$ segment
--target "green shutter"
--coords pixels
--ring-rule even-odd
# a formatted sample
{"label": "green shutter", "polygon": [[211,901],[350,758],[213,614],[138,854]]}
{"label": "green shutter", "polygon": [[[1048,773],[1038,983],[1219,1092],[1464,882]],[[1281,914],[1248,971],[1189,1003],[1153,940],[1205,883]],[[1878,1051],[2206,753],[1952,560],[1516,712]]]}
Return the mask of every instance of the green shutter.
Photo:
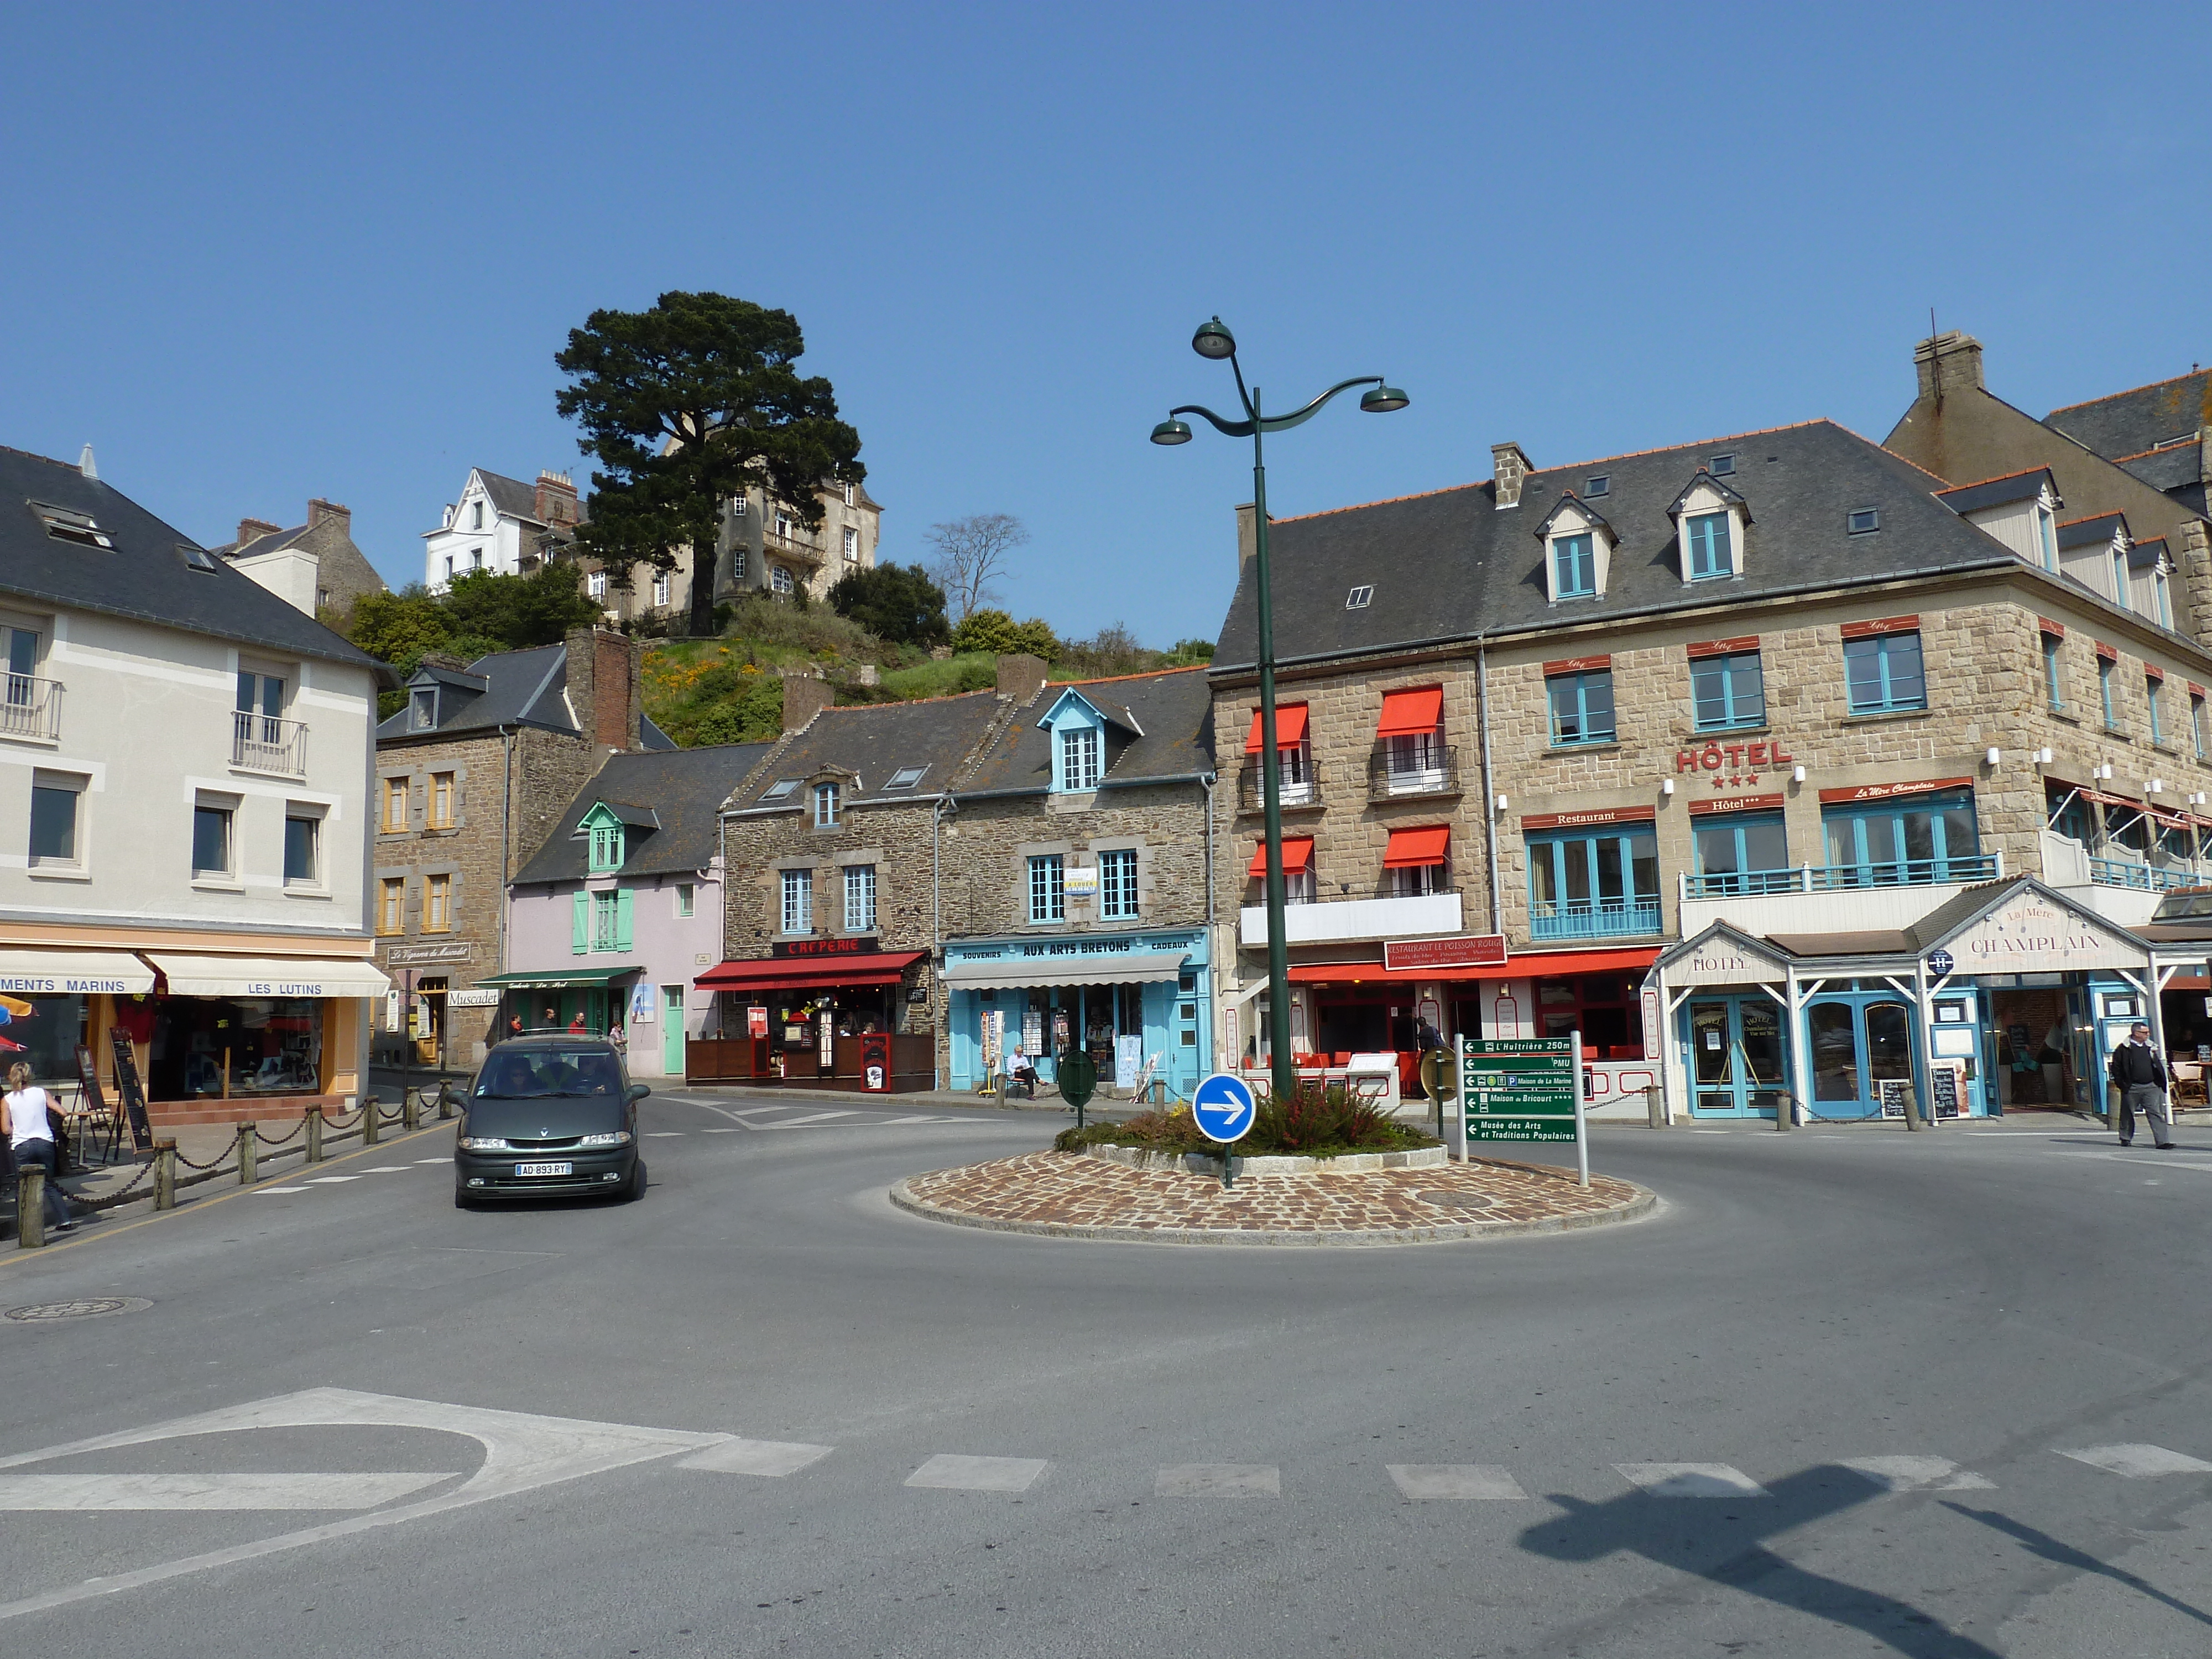
{"label": "green shutter", "polygon": [[622,888],[617,893],[617,929],[616,949],[625,952],[632,950],[633,936],[634,890]]}
{"label": "green shutter", "polygon": [[590,909],[590,894],[579,890],[573,897],[572,953],[583,955],[589,949],[591,917]]}

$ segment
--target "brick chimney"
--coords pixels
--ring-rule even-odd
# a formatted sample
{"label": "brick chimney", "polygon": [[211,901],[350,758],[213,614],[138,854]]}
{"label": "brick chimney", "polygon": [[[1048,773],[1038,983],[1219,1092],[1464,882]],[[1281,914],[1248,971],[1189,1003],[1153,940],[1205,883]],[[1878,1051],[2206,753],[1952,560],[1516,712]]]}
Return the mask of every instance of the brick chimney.
{"label": "brick chimney", "polygon": [[243,518],[239,521],[236,542],[240,547],[261,537],[279,532],[283,527],[271,522],[251,518]]}
{"label": "brick chimney", "polygon": [[1517,507],[1520,503],[1525,478],[1534,470],[1525,453],[1517,443],[1509,441],[1492,445],[1494,475],[1495,507],[1498,509]]}
{"label": "brick chimney", "polygon": [[630,750],[640,745],[641,643],[608,628],[571,629],[565,637],[567,696],[586,740],[599,749]]}
{"label": "brick chimney", "polygon": [[1914,354],[1920,401],[1940,401],[1951,392],[1984,389],[1981,342],[1958,331],[1948,331],[1918,343]]}
{"label": "brick chimney", "polygon": [[313,529],[329,520],[336,520],[342,534],[349,537],[350,523],[350,510],[348,507],[319,498],[311,498],[308,503],[308,529]]}
{"label": "brick chimney", "polygon": [[1011,697],[1018,706],[1025,706],[1040,693],[1047,680],[1048,666],[1041,658],[1030,653],[1008,653],[995,658],[995,687],[1000,695]]}
{"label": "brick chimney", "polygon": [[1256,555],[1256,512],[1255,504],[1248,502],[1237,506],[1236,509],[1238,567],[1240,574]]}
{"label": "brick chimney", "polygon": [[578,522],[578,492],[570,475],[542,469],[538,476],[533,492],[533,517],[548,525],[569,526]]}
{"label": "brick chimney", "polygon": [[834,689],[826,679],[804,674],[787,674],[782,677],[783,701],[782,729],[787,732],[797,732],[809,724],[820,711],[835,704]]}

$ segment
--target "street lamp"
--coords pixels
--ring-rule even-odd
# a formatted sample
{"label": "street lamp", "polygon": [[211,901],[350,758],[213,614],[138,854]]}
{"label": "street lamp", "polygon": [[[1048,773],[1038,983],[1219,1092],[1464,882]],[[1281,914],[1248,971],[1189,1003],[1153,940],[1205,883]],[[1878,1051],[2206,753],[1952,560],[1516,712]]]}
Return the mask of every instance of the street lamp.
{"label": "street lamp", "polygon": [[1295,1098],[1296,1066],[1291,1046],[1277,733],[1271,585],[1262,443],[1264,434],[1288,430],[1307,421],[1334,397],[1354,386],[1370,386],[1359,404],[1366,412],[1386,413],[1403,409],[1410,402],[1405,393],[1376,376],[1354,378],[1334,386],[1293,414],[1263,416],[1259,387],[1244,386],[1233,336],[1217,316],[1201,325],[1192,337],[1193,349],[1204,358],[1231,362],[1246,418],[1228,421],[1200,405],[1178,406],[1151,432],[1152,441],[1166,447],[1188,443],[1193,429],[1177,416],[1197,414],[1226,436],[1250,436],[1254,443],[1255,560],[1265,839],[1272,1076],[1275,1098],[1286,1103]]}

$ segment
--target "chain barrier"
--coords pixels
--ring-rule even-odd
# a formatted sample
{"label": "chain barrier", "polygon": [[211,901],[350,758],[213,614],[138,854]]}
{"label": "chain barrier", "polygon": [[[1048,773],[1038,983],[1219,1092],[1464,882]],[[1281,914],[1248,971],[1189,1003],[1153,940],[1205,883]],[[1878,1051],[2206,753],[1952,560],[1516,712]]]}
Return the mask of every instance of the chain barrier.
{"label": "chain barrier", "polygon": [[264,1131],[259,1132],[261,1148],[265,1151],[285,1146],[303,1135],[307,1126],[304,1114],[290,1133],[279,1137],[271,1137]]}
{"label": "chain barrier", "polygon": [[210,1162],[204,1164],[194,1161],[178,1150],[175,1154],[177,1163],[186,1169],[197,1171],[210,1171],[216,1170],[223,1159],[237,1150],[242,1137],[242,1133],[234,1132],[232,1142],[215,1156]]}
{"label": "chain barrier", "polygon": [[138,1173],[129,1182],[112,1192],[100,1194],[88,1198],[79,1198],[76,1200],[88,1210],[100,1210],[115,1206],[125,1200],[133,1190],[153,1177],[155,1169],[154,1162],[149,1160],[141,1167]]}
{"label": "chain barrier", "polygon": [[345,1117],[326,1115],[325,1120],[326,1131],[344,1133],[359,1126],[366,1110],[370,1109],[363,1108]]}

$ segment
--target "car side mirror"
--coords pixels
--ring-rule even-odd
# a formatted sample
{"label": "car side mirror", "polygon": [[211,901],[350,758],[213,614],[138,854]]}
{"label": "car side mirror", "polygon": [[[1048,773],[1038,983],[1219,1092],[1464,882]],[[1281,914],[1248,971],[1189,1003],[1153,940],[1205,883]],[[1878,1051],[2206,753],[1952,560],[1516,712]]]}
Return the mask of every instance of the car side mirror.
{"label": "car side mirror", "polygon": [[649,1086],[641,1083],[634,1083],[629,1085],[627,1097],[633,1103],[650,1097],[651,1092]]}

